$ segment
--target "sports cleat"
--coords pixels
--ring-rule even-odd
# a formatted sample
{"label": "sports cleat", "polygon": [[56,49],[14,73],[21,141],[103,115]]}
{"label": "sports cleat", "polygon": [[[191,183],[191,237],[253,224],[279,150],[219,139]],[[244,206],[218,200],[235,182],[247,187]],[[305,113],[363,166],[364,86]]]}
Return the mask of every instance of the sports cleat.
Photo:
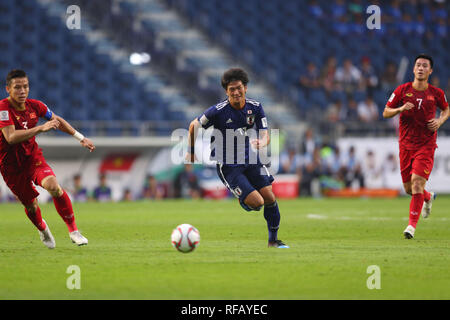
{"label": "sports cleat", "polygon": [[44,245],[50,249],[54,249],[56,245],[55,240],[49,228],[48,224],[44,220],[46,227],[43,231],[39,231],[40,238]]}
{"label": "sports cleat", "polygon": [[403,233],[405,238],[406,239],[410,239],[414,238],[415,228],[413,226],[409,225],[408,225],[406,229],[405,229]]}
{"label": "sports cleat", "polygon": [[285,244],[280,240],[275,240],[277,241],[269,241],[268,243],[268,247],[283,248],[289,248],[289,246]]}
{"label": "sports cleat", "polygon": [[88,244],[88,239],[86,238],[77,230],[77,231],[70,232],[69,234],[71,241],[79,246],[86,245]]}
{"label": "sports cleat", "polygon": [[427,202],[424,201],[424,202],[421,213],[423,218],[428,218],[431,213],[432,203],[436,196],[435,192],[430,191],[430,200]]}

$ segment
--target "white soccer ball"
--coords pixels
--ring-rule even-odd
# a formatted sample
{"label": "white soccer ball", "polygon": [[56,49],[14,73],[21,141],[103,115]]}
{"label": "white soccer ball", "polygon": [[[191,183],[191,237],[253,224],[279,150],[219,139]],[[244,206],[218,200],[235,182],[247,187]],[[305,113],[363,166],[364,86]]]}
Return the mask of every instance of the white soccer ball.
{"label": "white soccer ball", "polygon": [[199,244],[200,240],[200,236],[199,232],[196,228],[189,224],[181,224],[174,229],[171,235],[171,240],[172,244],[177,250],[181,252],[186,253],[193,251]]}

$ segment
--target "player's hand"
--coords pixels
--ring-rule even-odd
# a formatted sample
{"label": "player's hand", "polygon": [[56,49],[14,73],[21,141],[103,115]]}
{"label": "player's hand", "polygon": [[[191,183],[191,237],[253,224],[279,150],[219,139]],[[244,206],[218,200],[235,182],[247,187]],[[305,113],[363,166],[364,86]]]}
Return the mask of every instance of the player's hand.
{"label": "player's hand", "polygon": [[429,130],[434,132],[437,131],[442,124],[440,120],[438,119],[434,118],[429,120],[428,119],[427,127]]}
{"label": "player's hand", "polygon": [[195,155],[195,153],[193,153],[187,152],[185,158],[185,162],[188,163],[194,163],[197,159]]}
{"label": "player's hand", "polygon": [[87,148],[91,152],[95,150],[95,147],[93,143],[90,139],[86,138],[84,138],[84,139],[80,141],[80,143],[83,147]]}
{"label": "player's hand", "polygon": [[250,140],[250,143],[254,149],[258,150],[263,146],[260,140],[258,139],[254,139]]}
{"label": "player's hand", "polygon": [[410,110],[416,106],[414,104],[410,102],[406,102],[401,108],[402,108],[402,112],[405,111]]}
{"label": "player's hand", "polygon": [[48,121],[42,125],[41,126],[41,132],[45,132],[49,131],[53,129],[55,129],[55,130],[59,128],[60,122],[58,120],[54,119]]}

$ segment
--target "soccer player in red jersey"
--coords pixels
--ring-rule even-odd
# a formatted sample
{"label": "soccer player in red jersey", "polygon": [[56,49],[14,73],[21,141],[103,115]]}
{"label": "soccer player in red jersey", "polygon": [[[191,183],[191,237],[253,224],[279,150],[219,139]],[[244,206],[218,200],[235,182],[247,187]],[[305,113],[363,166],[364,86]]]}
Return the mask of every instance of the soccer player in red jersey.
{"label": "soccer player in red jersey", "polygon": [[[431,212],[431,206],[436,193],[426,191],[425,186],[433,167],[435,150],[437,146],[436,142],[438,129],[449,117],[448,103],[444,91],[429,84],[428,80],[433,70],[433,60],[430,56],[422,54],[416,57],[413,70],[414,76],[414,81],[403,84],[396,88],[387,103],[383,113],[383,118],[390,118],[400,114],[399,139],[399,153],[401,174],[405,192],[412,195],[409,212],[409,223],[404,232],[405,239],[413,239],[420,212],[425,219]],[[439,118],[436,118],[437,107],[441,110]]]}
{"label": "soccer player in red jersey", "polygon": [[[29,82],[26,73],[22,70],[12,70],[7,76],[6,90],[9,96],[0,101],[0,171],[6,183],[10,189],[24,205],[26,214],[39,231],[41,241],[50,249],[55,248],[55,241],[46,222],[42,219],[41,212],[36,199],[39,194],[33,184],[39,185],[48,191],[53,198],[55,208],[66,224],[69,230],[69,238],[78,245],[85,245],[89,241],[78,231],[75,221],[71,201],[66,192],[60,186],[51,168],[46,162],[42,152],[35,140],[36,135],[54,129],[58,129],[75,137],[81,144],[92,152],[95,148],[91,140],[85,137],[74,129],[67,121],[53,113],[45,104],[38,100],[28,99],[29,89]],[[37,125],[39,118],[44,118],[48,121],[41,125]]]}

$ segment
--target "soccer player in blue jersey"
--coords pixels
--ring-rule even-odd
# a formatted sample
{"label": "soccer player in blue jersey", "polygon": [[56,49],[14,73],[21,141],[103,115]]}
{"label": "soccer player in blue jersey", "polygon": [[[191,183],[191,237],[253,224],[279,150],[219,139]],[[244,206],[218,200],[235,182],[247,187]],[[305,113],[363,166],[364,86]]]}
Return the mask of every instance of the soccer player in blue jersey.
{"label": "soccer player in blue jersey", "polygon": [[270,141],[267,120],[261,103],[251,99],[246,99],[247,86],[249,79],[247,74],[243,69],[233,68],[225,72],[222,77],[222,86],[225,90],[228,99],[208,108],[203,114],[191,122],[189,128],[189,145],[186,160],[193,163],[195,159],[194,149],[197,130],[201,127],[205,128],[214,127],[214,133],[211,142],[211,159],[217,161],[217,170],[219,177],[224,184],[239,201],[240,205],[247,211],[259,211],[264,205],[264,217],[267,221],[268,233],[268,247],[290,248],[277,238],[280,221],[280,214],[277,202],[271,186],[274,179],[258,156],[258,150],[267,146]]}

